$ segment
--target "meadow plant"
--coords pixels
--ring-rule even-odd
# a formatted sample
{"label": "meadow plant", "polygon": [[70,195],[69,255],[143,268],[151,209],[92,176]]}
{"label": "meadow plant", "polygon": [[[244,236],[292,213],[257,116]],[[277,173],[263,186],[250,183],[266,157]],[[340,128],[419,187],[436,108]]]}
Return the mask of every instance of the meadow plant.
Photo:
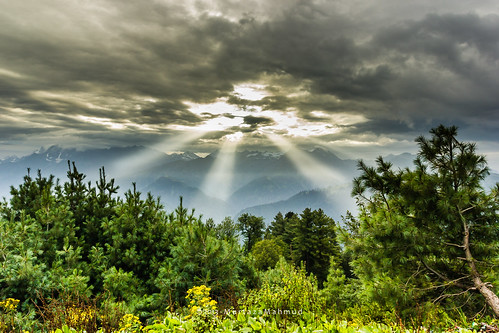
{"label": "meadow plant", "polygon": [[19,300],[12,298],[8,298],[0,302],[0,331],[7,332],[15,329],[16,325],[15,321],[15,314],[19,301]]}
{"label": "meadow plant", "polygon": [[202,285],[200,286],[196,286],[188,290],[186,298],[189,302],[189,313],[184,319],[191,319],[193,326],[193,330],[197,332],[203,332],[211,330],[216,326],[216,321],[218,312],[216,307],[217,303],[216,301],[211,299],[210,294],[211,288]]}
{"label": "meadow plant", "polygon": [[118,332],[129,333],[141,332],[143,327],[138,317],[132,314],[125,314],[122,318],[122,319],[120,323],[120,327]]}

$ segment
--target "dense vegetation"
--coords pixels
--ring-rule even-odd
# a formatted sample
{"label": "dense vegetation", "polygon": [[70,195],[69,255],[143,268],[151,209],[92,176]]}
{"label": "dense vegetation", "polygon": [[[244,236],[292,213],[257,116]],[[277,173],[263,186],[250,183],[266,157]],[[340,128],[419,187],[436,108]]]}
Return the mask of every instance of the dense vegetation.
{"label": "dense vegetation", "polygon": [[359,162],[360,176],[354,180],[353,194],[358,203],[359,213],[356,217],[346,211],[343,223],[336,223],[321,210],[281,213],[266,227],[262,218],[245,214],[234,221],[229,217],[218,223],[198,217],[180,203],[174,212],[165,212],[158,198],[138,192],[135,185],[120,198],[113,180],[109,180],[103,167],[94,185],[71,163],[64,184],[39,172],[33,177],[29,170],[21,185],[11,188],[11,199],[0,206],[0,331],[84,330],[88,332],[137,331],[159,332],[188,331],[246,332],[313,331],[350,332],[363,325],[364,329],[377,331],[468,326],[478,318],[499,317],[499,300],[496,293],[499,282],[499,184],[489,191],[479,185],[488,172],[484,158],[476,154],[474,144],[458,142],[456,127],[432,129],[430,139],[418,137],[419,153],[413,169],[396,170],[380,157],[374,167]]}

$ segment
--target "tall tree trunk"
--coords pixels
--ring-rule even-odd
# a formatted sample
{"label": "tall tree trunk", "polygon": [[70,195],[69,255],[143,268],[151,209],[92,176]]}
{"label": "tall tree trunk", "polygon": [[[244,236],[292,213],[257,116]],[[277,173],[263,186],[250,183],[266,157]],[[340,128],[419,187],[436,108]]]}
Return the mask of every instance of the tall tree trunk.
{"label": "tall tree trunk", "polygon": [[466,222],[466,220],[461,214],[461,218],[463,222],[464,232],[463,246],[465,253],[467,262],[470,268],[471,276],[474,285],[477,289],[483,296],[486,302],[491,308],[495,314],[495,316],[499,318],[499,297],[482,281],[475,264],[475,261],[472,255],[470,250],[469,233],[469,227]]}

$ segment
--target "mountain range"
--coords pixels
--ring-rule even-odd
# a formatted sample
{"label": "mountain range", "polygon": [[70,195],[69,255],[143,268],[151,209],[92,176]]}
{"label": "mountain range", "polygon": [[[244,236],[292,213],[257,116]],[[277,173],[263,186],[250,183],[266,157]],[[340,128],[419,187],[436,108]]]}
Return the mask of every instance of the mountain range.
{"label": "mountain range", "polygon": [[[309,160],[308,167],[316,165],[326,166],[339,176],[334,179],[319,173],[324,168],[318,168],[320,184],[311,180],[293,162],[292,153],[281,153],[250,151],[235,152],[232,168],[223,169],[227,174],[210,182],[214,188],[205,190],[206,182],[215,172],[219,151],[203,157],[190,152],[181,152],[168,154],[149,148],[138,146],[83,150],[71,149],[64,149],[58,146],[52,146],[47,149],[40,149],[24,157],[10,157],[0,160],[0,196],[8,198],[11,184],[15,186],[21,183],[29,167],[32,176],[39,169],[44,177],[52,174],[64,182],[68,169],[67,161],[74,161],[79,171],[87,175],[86,181],[98,181],[98,169],[104,166],[108,177],[116,179],[121,195],[135,182],[140,191],[159,196],[167,211],[171,211],[179,204],[179,196],[183,197],[184,206],[195,209],[196,214],[219,221],[228,216],[235,218],[244,212],[263,217],[268,224],[278,212],[285,213],[289,211],[299,213],[308,207],[314,209],[321,208],[329,215],[339,222],[347,210],[355,211],[355,202],[350,195],[352,180],[358,174],[357,161],[339,158],[333,153],[320,147],[300,154]],[[401,168],[412,166],[413,154],[405,153],[398,155],[390,155],[384,158]],[[222,185],[223,179],[231,179],[228,198],[221,198],[216,195]],[[486,182],[491,184],[499,180],[499,174],[492,174]]]}

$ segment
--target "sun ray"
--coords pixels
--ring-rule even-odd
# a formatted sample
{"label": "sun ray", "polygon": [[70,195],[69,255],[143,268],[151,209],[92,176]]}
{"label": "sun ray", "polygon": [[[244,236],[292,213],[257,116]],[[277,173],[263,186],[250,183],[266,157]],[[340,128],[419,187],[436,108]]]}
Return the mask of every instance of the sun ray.
{"label": "sun ray", "polygon": [[337,185],[345,181],[342,175],[331,168],[318,161],[309,154],[299,149],[289,141],[284,138],[284,137],[269,133],[265,135],[283,152],[287,154],[291,161],[302,175],[310,181],[316,188],[325,188],[329,186]]}
{"label": "sun ray", "polygon": [[225,136],[224,141],[219,151],[213,164],[200,187],[201,191],[207,195],[226,201],[230,195],[232,187],[233,171],[235,160],[235,155],[237,146],[243,135],[240,131],[233,134]]}
{"label": "sun ray", "polygon": [[207,133],[206,132],[198,131],[188,131],[162,141],[151,146],[150,149],[146,149],[137,154],[120,159],[111,165],[112,173],[118,178],[123,178],[140,173],[149,166],[162,157],[164,157],[163,153],[167,153],[177,151],[189,143],[198,139]]}

